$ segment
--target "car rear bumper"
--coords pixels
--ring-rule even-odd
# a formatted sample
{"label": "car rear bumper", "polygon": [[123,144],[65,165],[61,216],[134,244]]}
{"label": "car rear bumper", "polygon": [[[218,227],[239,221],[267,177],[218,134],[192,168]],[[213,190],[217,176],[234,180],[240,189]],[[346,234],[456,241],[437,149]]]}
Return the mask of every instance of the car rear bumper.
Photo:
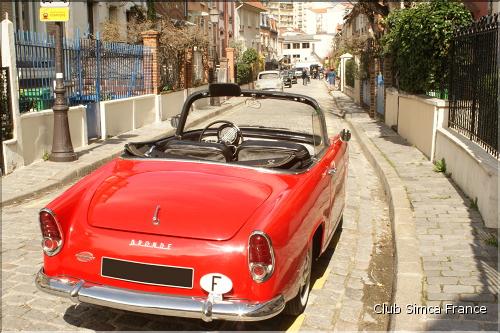
{"label": "car rear bumper", "polygon": [[110,307],[129,311],[160,315],[194,318],[200,318],[208,322],[214,319],[237,321],[256,321],[268,319],[280,313],[285,307],[284,297],[280,295],[266,302],[258,303],[252,303],[241,301],[224,301],[220,303],[214,303],[205,298],[183,297],[153,293],[149,293],[94,284],[82,280],[72,279],[65,277],[48,277],[41,268],[36,277],[35,283],[40,290],[57,296],[69,298],[76,302],[80,302]]}

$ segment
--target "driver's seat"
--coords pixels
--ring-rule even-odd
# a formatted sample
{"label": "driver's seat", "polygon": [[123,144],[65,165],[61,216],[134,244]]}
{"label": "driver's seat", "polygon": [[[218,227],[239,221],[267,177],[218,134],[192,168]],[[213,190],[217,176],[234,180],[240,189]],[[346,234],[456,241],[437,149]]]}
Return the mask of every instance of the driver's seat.
{"label": "driver's seat", "polygon": [[196,159],[220,162],[231,162],[233,155],[231,148],[221,143],[205,142],[182,140],[170,140],[164,147],[163,151],[165,155],[161,154],[166,158],[189,159]]}

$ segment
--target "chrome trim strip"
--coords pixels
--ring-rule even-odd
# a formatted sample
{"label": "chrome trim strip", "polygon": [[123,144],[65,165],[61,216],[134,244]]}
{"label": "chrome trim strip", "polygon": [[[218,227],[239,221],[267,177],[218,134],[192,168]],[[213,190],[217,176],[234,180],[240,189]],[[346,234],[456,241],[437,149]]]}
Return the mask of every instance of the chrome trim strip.
{"label": "chrome trim strip", "polygon": [[281,294],[266,302],[260,303],[251,303],[243,301],[225,301],[221,303],[212,303],[211,310],[203,307],[207,298],[183,297],[136,291],[94,284],[81,280],[64,277],[48,277],[41,268],[36,277],[35,283],[40,290],[54,295],[73,299],[74,301],[104,306],[129,311],[159,315],[193,318],[199,318],[209,321],[216,319],[238,321],[256,321],[268,319],[279,314],[285,308],[285,299]]}
{"label": "chrome trim strip", "polygon": [[[40,214],[41,212],[45,212],[51,215],[54,219],[55,220],[58,231],[61,237],[61,241],[58,244],[58,248],[53,252],[48,252],[44,250],[42,252],[48,256],[53,256],[59,253],[61,250],[64,244],[64,235],[61,228],[60,224],[57,218],[55,213],[49,208],[44,208],[40,209],[39,214],[39,225],[41,232],[42,236],[43,237],[43,231],[41,226],[40,219]],[[43,238],[42,238],[42,249],[44,248],[43,243],[44,238]]]}

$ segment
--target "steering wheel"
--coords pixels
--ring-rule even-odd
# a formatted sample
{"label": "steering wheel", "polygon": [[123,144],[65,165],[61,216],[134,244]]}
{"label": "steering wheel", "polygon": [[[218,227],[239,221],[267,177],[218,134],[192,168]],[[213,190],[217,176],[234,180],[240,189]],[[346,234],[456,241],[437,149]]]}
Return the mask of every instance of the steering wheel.
{"label": "steering wheel", "polygon": [[214,125],[221,123],[217,130],[217,138],[219,143],[223,143],[227,145],[235,145],[242,141],[243,139],[242,133],[240,129],[230,121],[222,120],[217,120],[207,125],[202,131],[199,138],[199,141],[203,141],[203,139],[207,130]]}

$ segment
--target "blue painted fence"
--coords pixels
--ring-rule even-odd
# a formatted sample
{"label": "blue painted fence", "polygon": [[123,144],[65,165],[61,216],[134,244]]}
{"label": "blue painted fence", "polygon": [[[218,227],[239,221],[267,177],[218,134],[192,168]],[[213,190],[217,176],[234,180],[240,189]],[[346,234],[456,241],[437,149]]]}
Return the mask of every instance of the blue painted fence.
{"label": "blue painted fence", "polygon": [[[152,54],[150,49],[141,45],[131,45],[123,43],[104,42],[97,37],[96,39],[80,38],[73,40],[65,39],[63,43],[64,67],[64,75],[69,105],[87,104],[104,100],[118,99],[152,93]],[[54,100],[55,62],[55,44],[54,37],[50,35],[24,31],[17,31],[15,35],[16,59],[19,81],[19,103],[21,112],[37,111],[51,108]]]}

